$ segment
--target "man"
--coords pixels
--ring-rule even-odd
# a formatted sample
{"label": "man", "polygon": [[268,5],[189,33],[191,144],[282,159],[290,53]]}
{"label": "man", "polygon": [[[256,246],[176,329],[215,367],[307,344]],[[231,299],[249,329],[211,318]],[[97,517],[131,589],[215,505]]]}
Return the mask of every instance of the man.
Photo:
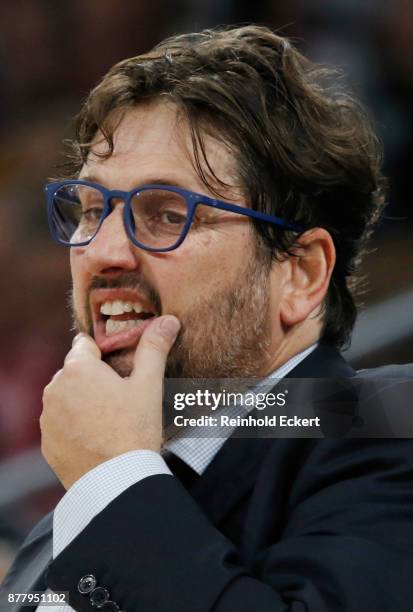
{"label": "man", "polygon": [[349,286],[365,245],[384,204],[379,145],[363,113],[346,94],[334,94],[323,81],[325,74],[300,55],[290,43],[267,29],[253,26],[174,37],[144,55],[116,64],[91,93],[78,118],[75,167],[68,180],[48,186],[49,222],[55,239],[70,246],[74,316],[79,332],[62,368],[45,389],[41,426],[43,455],[68,491],[54,512],[35,528],[24,544],[3,587],[8,592],[68,592],[72,610],[265,612],[408,611],[412,600],[413,488],[413,446],[409,440],[236,438],[198,439],[184,435],[162,440],[162,378],[261,378],[272,388],[281,377],[352,379],[356,374],[337,351],[348,339],[357,313]]}

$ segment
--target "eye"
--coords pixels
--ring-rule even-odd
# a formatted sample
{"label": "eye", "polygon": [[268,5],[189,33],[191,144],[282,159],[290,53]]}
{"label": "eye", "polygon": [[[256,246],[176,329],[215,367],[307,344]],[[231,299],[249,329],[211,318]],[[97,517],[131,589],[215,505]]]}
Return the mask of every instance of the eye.
{"label": "eye", "polygon": [[159,214],[159,222],[172,225],[180,225],[185,224],[186,220],[186,215],[172,210],[165,210]]}
{"label": "eye", "polygon": [[100,207],[91,207],[86,210],[82,211],[81,216],[82,219],[89,221],[94,221],[99,219],[102,213],[102,208]]}

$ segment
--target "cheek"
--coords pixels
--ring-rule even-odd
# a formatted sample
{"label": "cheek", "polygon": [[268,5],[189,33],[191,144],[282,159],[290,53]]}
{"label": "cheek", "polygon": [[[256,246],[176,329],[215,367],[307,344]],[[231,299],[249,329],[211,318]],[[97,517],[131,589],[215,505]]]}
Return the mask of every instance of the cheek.
{"label": "cheek", "polygon": [[82,249],[70,249],[70,264],[72,281],[73,291],[73,298],[74,304],[77,310],[81,306],[84,299],[87,284],[86,279],[86,275],[84,270],[82,254]]}
{"label": "cheek", "polygon": [[162,303],[166,312],[181,312],[187,309],[199,297],[207,297],[213,292],[224,289],[235,282],[239,278],[250,259],[252,251],[249,232],[237,234],[236,238],[223,240],[211,233],[206,233],[202,236],[198,236],[184,242],[176,251],[172,251],[168,256],[157,262],[156,269],[151,269],[151,275],[156,281],[156,287],[160,294]]}

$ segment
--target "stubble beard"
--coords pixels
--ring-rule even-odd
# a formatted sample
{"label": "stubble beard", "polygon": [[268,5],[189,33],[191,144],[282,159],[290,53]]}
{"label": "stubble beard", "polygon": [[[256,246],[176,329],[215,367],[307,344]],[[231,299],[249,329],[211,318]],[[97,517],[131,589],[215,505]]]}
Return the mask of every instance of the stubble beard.
{"label": "stubble beard", "polygon": [[[270,264],[263,254],[254,254],[249,263],[240,275],[240,280],[235,281],[232,285],[216,291],[207,297],[198,298],[187,312],[176,313],[181,323],[181,330],[167,358],[165,378],[250,378],[262,375],[268,362],[271,336],[269,282]],[[113,282],[102,279],[95,279],[91,286],[109,287],[120,286],[138,290],[162,309],[159,296],[155,289],[129,272]],[[126,377],[131,374],[135,349],[123,349],[106,355],[102,358],[121,376]],[[76,311],[72,297],[71,306],[75,329],[93,335],[88,295],[84,309],[86,316],[84,322]]]}

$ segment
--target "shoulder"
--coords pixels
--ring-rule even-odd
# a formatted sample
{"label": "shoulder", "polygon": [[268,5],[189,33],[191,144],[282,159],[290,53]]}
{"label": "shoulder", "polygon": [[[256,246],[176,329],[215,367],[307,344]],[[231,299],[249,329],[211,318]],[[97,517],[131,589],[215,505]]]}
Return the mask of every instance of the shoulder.
{"label": "shoulder", "polygon": [[372,379],[387,378],[409,378],[413,379],[413,363],[406,364],[392,364],[370,369],[362,369],[357,371],[356,376],[359,378]]}
{"label": "shoulder", "polygon": [[366,437],[386,437],[390,439],[404,438],[413,444],[413,421],[411,407],[411,399],[413,395],[413,364],[393,364],[370,369],[358,370],[353,380],[359,397],[359,414],[362,418],[363,425],[361,433]]}

